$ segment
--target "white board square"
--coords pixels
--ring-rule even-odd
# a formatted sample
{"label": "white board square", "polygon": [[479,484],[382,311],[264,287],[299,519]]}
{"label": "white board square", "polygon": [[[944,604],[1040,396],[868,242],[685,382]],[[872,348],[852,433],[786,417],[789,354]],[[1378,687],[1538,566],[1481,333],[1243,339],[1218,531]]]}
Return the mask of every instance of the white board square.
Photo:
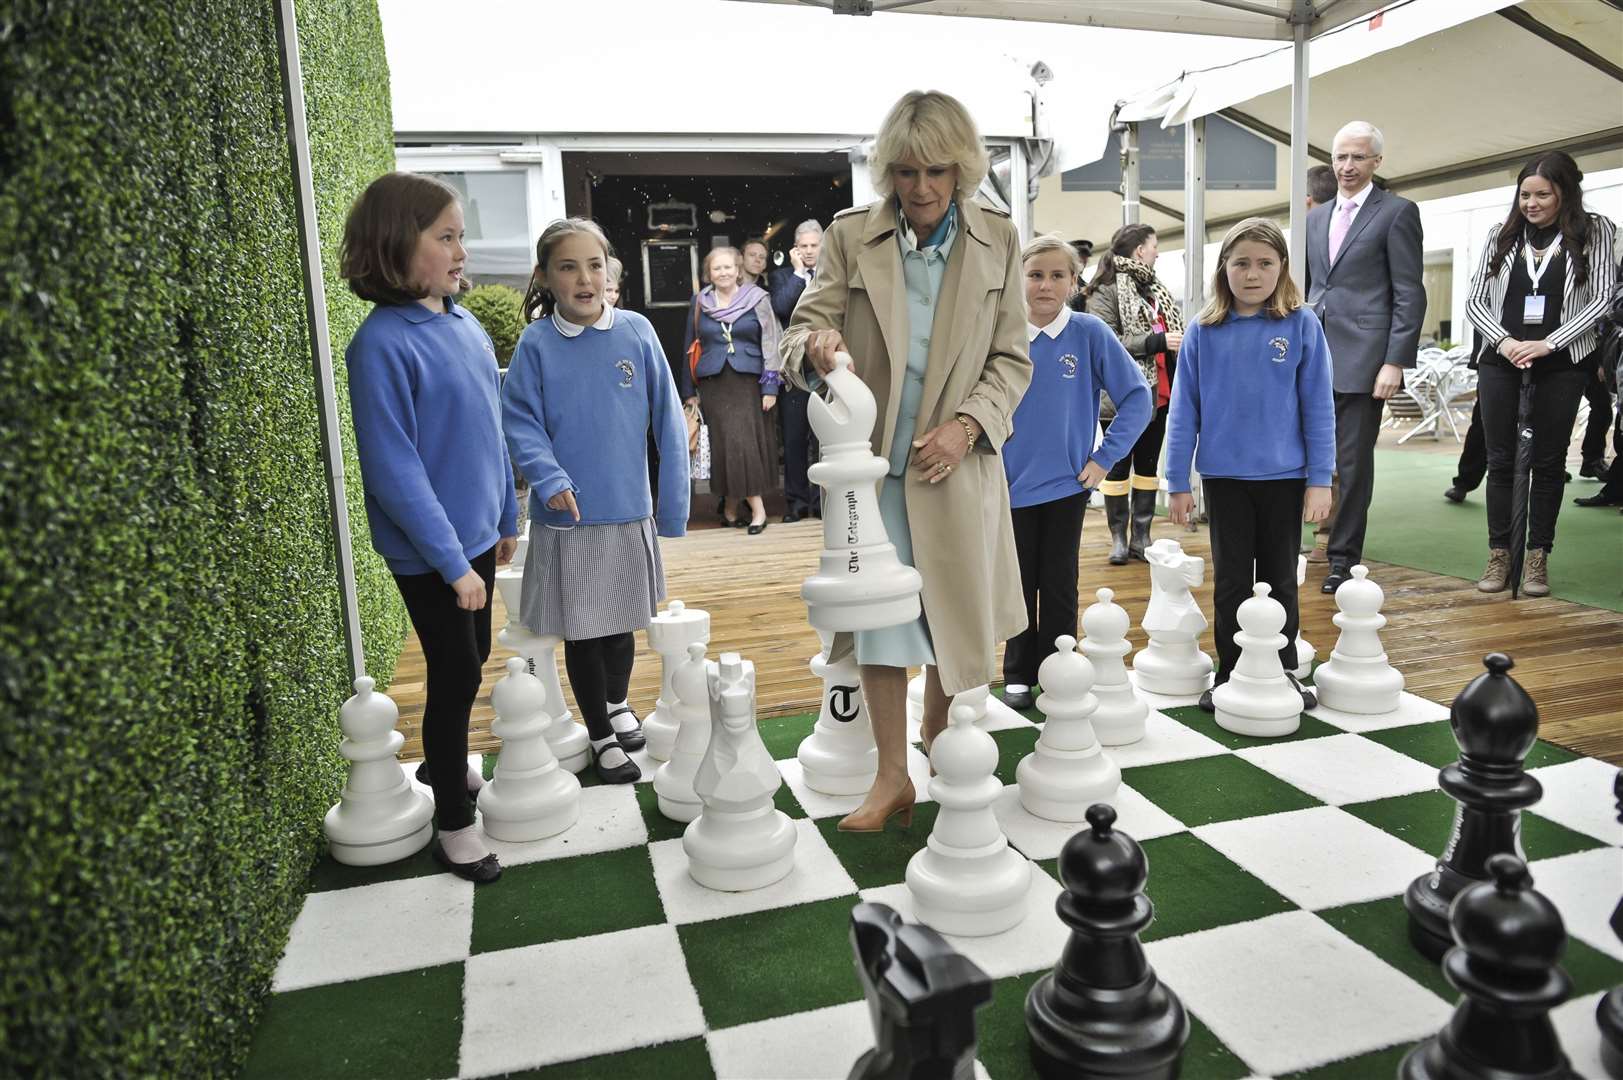
{"label": "white board square", "polygon": [[1181,723],[1162,712],[1152,709],[1146,720],[1146,732],[1144,738],[1133,743],[1119,746],[1108,746],[1103,749],[1123,768],[1211,756],[1229,752],[1225,746],[1202,733]]}
{"label": "white board square", "polygon": [[[1088,828],[1087,822],[1067,823],[1054,822],[1034,816],[1019,802],[1019,786],[1012,784],[1006,786],[994,804],[994,811],[1006,837],[1025,856],[1034,860],[1054,859],[1068,840],[1078,832]],[[1182,832],[1187,827],[1124,783],[1110,802],[1118,814],[1114,828],[1140,841]]]}
{"label": "white board square", "polygon": [[1338,808],[1325,806],[1207,825],[1191,830],[1201,839],[1302,908],[1319,909],[1402,894],[1413,879],[1434,869],[1435,858]]}
{"label": "white board square", "polygon": [[1429,1036],[1448,1021],[1451,1005],[1339,933],[1310,912],[1295,911],[1149,943],[1145,948],[1156,973],[1219,1039],[1257,1073],[1276,1076]]}
{"label": "white board square", "polygon": [[1623,825],[1617,821],[1615,798],[1611,792],[1619,769],[1595,758],[1582,758],[1571,762],[1529,770],[1529,774],[1538,779],[1543,787],[1543,797],[1530,809],[1540,816],[1613,845],[1623,845]]}
{"label": "white board square", "polygon": [[691,877],[681,839],[662,841],[649,845],[656,883],[668,921],[676,926],[855,894],[858,888],[811,820],[800,819],[793,822],[797,832],[794,867],[786,877],[764,888],[740,892],[723,892],[703,887]]}
{"label": "white board square", "polygon": [[[1059,919],[1054,906],[1062,887],[1033,863],[1030,886],[1026,895],[1026,915],[1018,925],[998,934],[978,937],[943,935],[954,949],[974,962],[994,980],[1054,966],[1068,938],[1069,930]],[[862,900],[889,905],[908,921],[917,921],[912,896],[905,882],[861,891]]]}
{"label": "white board square", "polygon": [[[848,796],[833,796],[814,791],[806,785],[803,768],[796,758],[788,758],[776,762],[779,772],[808,816],[813,819],[844,816],[856,810],[864,800],[866,793]],[[928,802],[929,762],[921,750],[909,744],[907,750],[907,765],[909,777],[915,788],[915,802]]]}
{"label": "white board square", "polygon": [[1569,934],[1619,960],[1623,960],[1623,944],[1612,931],[1609,923],[1623,880],[1623,851],[1608,847],[1533,862],[1530,866],[1535,889],[1545,895],[1559,910]]}
{"label": "white board square", "polygon": [[[350,888],[309,894],[291,930],[290,939],[275,972],[272,989],[279,992],[421,968],[466,959],[470,950],[474,883],[448,874],[437,874]],[[411,941],[411,949],[401,949],[402,941]]]}
{"label": "white board square", "polygon": [[533,842],[513,843],[486,838],[487,844],[505,867],[553,859],[605,852],[645,844],[648,839],[647,829],[638,806],[634,788],[629,784],[602,784],[581,789],[580,816],[576,823],[562,833]]}
{"label": "white board square", "polygon": [[1244,748],[1234,753],[1323,802],[1336,806],[1437,789],[1438,770],[1402,753],[1358,735],[1348,734]]}
{"label": "white board square", "polygon": [[1348,713],[1321,706],[1308,710],[1309,714],[1345,731],[1360,733],[1438,721],[1448,719],[1449,708],[1405,691],[1400,696],[1398,708],[1391,713],[1368,715]]}
{"label": "white board square", "polygon": [[[460,1076],[486,1076],[703,1035],[705,1026],[697,994],[691,983],[674,926],[658,925],[477,955],[466,961]],[[632,1021],[607,1005],[628,1001],[628,994],[658,1007],[638,1008]]]}

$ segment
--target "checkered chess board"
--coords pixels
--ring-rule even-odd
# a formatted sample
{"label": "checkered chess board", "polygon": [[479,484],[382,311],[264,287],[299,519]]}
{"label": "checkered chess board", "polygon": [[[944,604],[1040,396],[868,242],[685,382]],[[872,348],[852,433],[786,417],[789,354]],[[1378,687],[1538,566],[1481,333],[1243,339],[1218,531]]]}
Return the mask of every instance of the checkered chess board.
{"label": "checkered chess board", "polygon": [[[740,1078],[842,1078],[873,1038],[848,939],[849,909],[861,898],[885,903],[912,917],[903,871],[936,820],[924,755],[909,751],[920,802],[910,831],[838,834],[834,823],[861,799],[825,797],[806,788],[794,753],[816,717],[764,719],[759,726],[785,780],[777,802],[798,828],[795,870],[770,888],[735,894],[707,891],[687,875],[679,825],[658,814],[647,759],[641,784],[601,786],[587,770],[580,822],[559,836],[527,845],[494,843],[506,870],[498,882],[480,888],[440,871],[427,852],[388,867],[359,869],[321,862],[282,959],[244,1075],[286,1077]],[[1261,740],[1226,733],[1188,700],[1145,696],[1153,708],[1144,740],[1108,751],[1124,770],[1116,827],[1143,843],[1156,919],[1143,935],[1151,964],[1188,1007],[1194,1025],[1182,1066],[1184,1078],[1389,1077],[1407,1049],[1445,1024],[1457,994],[1408,944],[1401,893],[1447,845],[1454,803],[1437,789],[1437,770],[1458,755],[1442,706],[1407,694],[1398,713],[1373,719],[1315,709],[1290,738]],[[1565,963],[1576,991],[1554,1015],[1566,1051],[1581,1075],[1601,1077],[1594,1012],[1600,993],[1623,981],[1623,948],[1607,924],[1623,886],[1623,832],[1612,812],[1613,767],[1539,742],[1527,763],[1545,795],[1522,819],[1522,839],[1537,887],[1561,909],[1570,937]],[[1018,805],[1014,768],[1039,736],[1041,714],[1016,714],[996,701],[985,726],[1000,747],[998,815],[1013,846],[1034,864],[1025,920],[997,937],[948,939],[995,979],[995,998],[979,1015],[979,1076],[1008,1080],[1032,1075],[1021,1007],[1029,986],[1056,963],[1068,932],[1056,917],[1057,853],[1076,828],[1034,819]]]}

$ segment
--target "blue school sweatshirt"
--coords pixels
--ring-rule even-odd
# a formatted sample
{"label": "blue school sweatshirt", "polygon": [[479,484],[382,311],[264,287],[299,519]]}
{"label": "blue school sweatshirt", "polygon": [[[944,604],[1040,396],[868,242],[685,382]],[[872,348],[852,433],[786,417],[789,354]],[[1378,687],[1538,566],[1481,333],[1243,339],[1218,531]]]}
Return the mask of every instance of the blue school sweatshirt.
{"label": "blue school sweatshirt", "polygon": [[[1001,449],[1014,509],[1058,500],[1084,491],[1077,478],[1090,458],[1108,470],[1131,450],[1152,416],[1153,402],[1141,371],[1107,324],[1095,316],[1063,309],[1053,323],[1041,329],[1028,326],[1033,378],[1012,419],[1013,433]],[[1098,448],[1094,449],[1101,387],[1117,405],[1117,415]]]}
{"label": "blue school sweatshirt", "polygon": [[1329,347],[1317,317],[1305,306],[1278,320],[1263,314],[1240,316],[1231,312],[1220,325],[1192,325],[1184,337],[1172,390],[1167,429],[1166,470],[1170,492],[1190,492],[1190,459],[1203,476],[1253,480],[1305,478],[1309,486],[1329,486],[1335,460],[1335,421]]}
{"label": "blue school sweatshirt", "polygon": [[502,435],[497,361],[490,339],[475,317],[453,303],[440,315],[416,303],[375,306],[345,350],[350,397],[372,543],[396,575],[437,573],[449,584],[470,571],[470,560],[516,532],[517,505],[512,470]]}
{"label": "blue school sweatshirt", "polygon": [[[566,490],[574,492],[584,526],[641,521],[653,515],[659,536],[684,536],[689,509],[690,469],[685,423],[671,370],[649,320],[637,313],[605,307],[603,316],[592,327],[577,327],[553,316],[530,323],[521,336],[506,377],[502,397],[505,434],[514,460],[532,488],[530,508],[534,520],[563,528],[575,524],[571,514],[546,507],[547,499]],[[649,483],[647,441],[651,429],[659,454],[659,507],[656,515]]]}

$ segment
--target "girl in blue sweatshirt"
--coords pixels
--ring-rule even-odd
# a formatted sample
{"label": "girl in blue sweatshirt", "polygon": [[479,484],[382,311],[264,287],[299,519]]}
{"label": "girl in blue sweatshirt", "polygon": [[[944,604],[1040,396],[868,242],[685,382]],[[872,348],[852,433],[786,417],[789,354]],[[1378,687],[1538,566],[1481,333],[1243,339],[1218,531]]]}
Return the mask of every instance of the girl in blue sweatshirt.
{"label": "girl in blue sweatshirt", "polygon": [[[1096,316],[1069,310],[1067,302],[1077,289],[1082,265],[1073,247],[1057,237],[1045,234],[1029,243],[1022,255],[1033,379],[1012,418],[1013,434],[1003,445],[1003,459],[1010,488],[1013,526],[1028,628],[1007,642],[1004,662],[1005,700],[1016,709],[1030,708],[1039,665],[1055,651],[1055,639],[1062,635],[1076,636],[1078,558],[1084,510],[1091,492],[1132,448],[1151,419],[1153,401],[1142,373],[1110,328]],[[1116,417],[1101,444],[1095,449],[1101,387],[1117,406]]]}
{"label": "girl in blue sweatshirt", "polygon": [[[639,721],[626,701],[635,652],[634,633],[647,627],[665,591],[657,536],[684,536],[689,509],[689,462],[685,424],[671,369],[648,319],[605,303],[610,245],[593,222],[573,218],[552,222],[537,241],[537,264],[524,304],[529,323],[512,357],[502,394],[504,429],[513,459],[531,488],[532,533],[524,570],[520,619],[531,632],[563,637],[566,670],[593,744],[597,774],[608,783],[630,783],[642,774],[626,753],[646,744]],[[650,489],[648,452],[650,430],[659,454],[657,512]]]}
{"label": "girl in blue sweatshirt", "polygon": [[[1232,227],[1222,243],[1210,300],[1184,338],[1170,406],[1166,455],[1171,517],[1175,523],[1187,524],[1194,508],[1190,479],[1191,458],[1202,479],[1210,525],[1216,615],[1217,685],[1226,681],[1239,657],[1237,611],[1257,581],[1267,582],[1287,613],[1280,659],[1293,685],[1298,615],[1296,572],[1302,522],[1323,522],[1330,505],[1329,485],[1335,457],[1335,426],[1329,349],[1321,327],[1289,275],[1286,238],[1274,221],[1254,216]],[[1211,689],[1200,698],[1200,708],[1214,712]],[[1304,709],[1316,704],[1311,692],[1302,690]]]}
{"label": "girl in blue sweatshirt", "polygon": [[356,294],[376,304],[345,351],[350,397],[372,543],[391,568],[422,646],[428,675],[422,734],[427,779],[434,792],[439,839],[434,855],[453,872],[479,883],[496,879],[501,867],[475,826],[473,797],[483,780],[468,764],[468,724],[491,645],[491,593],[496,565],[510,560],[515,550],[517,505],[512,471],[502,436],[497,362],[491,340],[474,317],[454,302],[464,287],[463,212],[453,188],[427,176],[394,173],[375,180],[351,208],[344,232],[341,273]]}

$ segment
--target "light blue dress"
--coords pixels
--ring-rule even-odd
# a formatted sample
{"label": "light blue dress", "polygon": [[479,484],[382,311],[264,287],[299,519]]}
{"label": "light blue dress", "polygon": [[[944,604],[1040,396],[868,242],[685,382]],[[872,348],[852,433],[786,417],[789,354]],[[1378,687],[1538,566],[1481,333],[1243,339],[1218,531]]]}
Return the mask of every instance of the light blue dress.
{"label": "light blue dress", "polygon": [[[908,316],[906,369],[895,429],[888,456],[890,467],[879,494],[880,515],[901,563],[915,565],[905,498],[905,477],[924,386],[930,336],[948,259],[958,231],[956,202],[921,247],[898,208],[897,240],[901,255]],[[854,633],[855,655],[859,664],[905,668],[936,663],[927,622],[922,614],[915,620],[898,626]]]}

